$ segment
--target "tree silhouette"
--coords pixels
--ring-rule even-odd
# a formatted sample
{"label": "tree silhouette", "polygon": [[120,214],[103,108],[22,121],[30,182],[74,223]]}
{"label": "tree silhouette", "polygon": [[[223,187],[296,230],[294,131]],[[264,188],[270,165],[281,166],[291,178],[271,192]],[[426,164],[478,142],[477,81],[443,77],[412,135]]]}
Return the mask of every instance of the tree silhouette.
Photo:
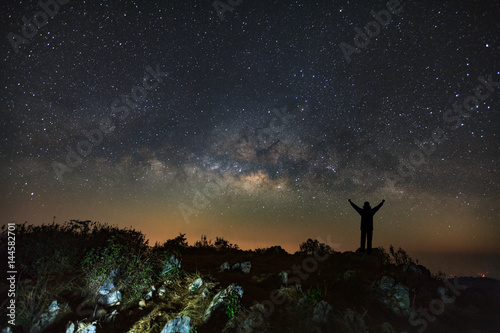
{"label": "tree silhouette", "polygon": [[299,245],[300,250],[299,252],[306,254],[311,254],[317,253],[321,255],[332,253],[335,251],[330,247],[330,246],[323,243],[321,243],[317,240],[313,240],[310,238],[306,241]]}

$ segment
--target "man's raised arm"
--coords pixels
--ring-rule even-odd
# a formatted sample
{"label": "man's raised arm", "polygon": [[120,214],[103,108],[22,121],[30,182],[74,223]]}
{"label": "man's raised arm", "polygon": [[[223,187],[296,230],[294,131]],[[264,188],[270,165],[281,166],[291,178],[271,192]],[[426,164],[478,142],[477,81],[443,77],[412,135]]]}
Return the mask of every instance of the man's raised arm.
{"label": "man's raised arm", "polygon": [[385,198],[381,203],[372,209],[372,211],[375,213],[376,212],[381,208],[385,201]]}
{"label": "man's raised arm", "polygon": [[356,205],[350,200],[352,199],[348,199],[349,202],[354,209],[360,214],[362,213],[362,209]]}

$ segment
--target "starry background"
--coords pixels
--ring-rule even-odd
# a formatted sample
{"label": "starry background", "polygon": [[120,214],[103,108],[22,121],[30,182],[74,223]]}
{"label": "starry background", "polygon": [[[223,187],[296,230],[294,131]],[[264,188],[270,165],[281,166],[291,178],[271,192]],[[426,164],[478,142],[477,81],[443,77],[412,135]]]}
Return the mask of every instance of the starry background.
{"label": "starry background", "polygon": [[[0,201],[1,221],[39,224],[87,218],[143,231],[153,245],[185,232],[191,244],[204,234],[213,239],[220,235],[244,249],[279,245],[293,253],[307,237],[328,239],[337,251],[355,250],[359,245],[359,217],[347,202],[349,198],[359,205],[368,200],[374,206],[383,199],[387,201],[375,217],[374,246],[401,247],[418,259],[453,253],[456,260],[442,259],[438,268],[447,267],[447,273],[500,275],[496,265],[500,252],[499,103],[500,89],[497,85],[486,99],[466,115],[451,114],[455,120],[447,123],[446,111],[475,93],[479,76],[499,82],[500,5],[498,1],[403,1],[389,23],[348,61],[340,48],[341,42],[354,46],[355,28],[374,20],[369,11],[386,9],[386,1],[243,1],[224,13],[222,21],[210,1],[73,1],[60,5],[57,13],[26,43],[15,49],[7,37],[10,32],[20,35],[23,15],[30,19],[40,8],[35,1],[2,1],[1,87]],[[391,178],[422,142],[431,142],[435,128],[442,129],[446,139],[425,147],[434,149],[405,177]],[[108,131],[72,169],[65,169],[67,151],[77,152],[78,144],[87,140],[82,131],[95,131],[105,120]],[[139,103],[131,99],[132,88],[142,86],[148,68],[162,73],[159,80],[149,79],[145,83],[157,85]],[[127,116],[110,107],[125,105],[129,104]],[[464,260],[459,254],[475,255],[483,260]]]}

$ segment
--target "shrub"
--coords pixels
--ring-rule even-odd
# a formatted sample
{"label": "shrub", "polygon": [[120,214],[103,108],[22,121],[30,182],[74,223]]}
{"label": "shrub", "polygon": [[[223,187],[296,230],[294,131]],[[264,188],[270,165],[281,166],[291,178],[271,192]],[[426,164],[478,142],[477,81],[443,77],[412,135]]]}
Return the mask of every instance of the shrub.
{"label": "shrub", "polygon": [[154,282],[154,272],[152,263],[140,249],[123,245],[119,242],[114,235],[108,241],[107,247],[89,250],[82,261],[82,267],[86,275],[86,285],[82,292],[88,296],[96,296],[98,289],[107,278],[112,271],[117,270],[121,274],[120,286],[126,293],[124,296],[124,303],[128,304],[137,302],[144,293],[148,291],[151,286]]}
{"label": "shrub", "polygon": [[241,308],[239,304],[239,296],[235,294],[234,294],[229,297],[226,307],[226,315],[227,315],[229,319],[233,318],[238,312],[240,309]]}
{"label": "shrub", "polygon": [[440,270],[438,272],[432,275],[433,278],[437,280],[442,281],[446,280],[447,276],[446,273],[445,273]]}
{"label": "shrub", "polygon": [[232,244],[227,240],[222,237],[216,237],[216,240],[214,244],[216,250],[221,251],[234,249],[238,249],[239,248],[238,245],[234,244]]}
{"label": "shrub", "polygon": [[314,306],[319,302],[321,301],[321,292],[319,288],[311,288],[309,289],[308,289],[305,295],[305,298],[306,302],[312,306]]}
{"label": "shrub", "polygon": [[299,245],[300,250],[299,253],[307,254],[311,255],[315,253],[317,253],[321,255],[330,254],[334,253],[334,250],[328,245],[323,243],[319,243],[319,241],[317,240],[313,240],[310,238],[306,241]]}
{"label": "shrub", "polygon": [[385,265],[391,264],[391,258],[389,254],[386,251],[384,247],[380,246],[381,247],[378,247],[379,252],[382,257],[382,263]]}
{"label": "shrub", "polygon": [[393,247],[394,246],[390,245],[390,253],[392,257],[392,262],[397,265],[414,264],[415,264],[415,261],[400,247],[396,252]]}
{"label": "shrub", "polygon": [[175,237],[174,239],[170,239],[168,240],[159,247],[161,247],[165,249],[172,250],[180,250],[184,249],[188,247],[188,244],[186,239],[185,234],[180,233],[179,236]]}
{"label": "shrub", "polygon": [[194,247],[199,248],[213,248],[214,246],[211,240],[209,241],[207,241],[207,237],[206,235],[202,235],[201,237],[201,241],[196,241]]}
{"label": "shrub", "polygon": [[[16,261],[19,267],[17,297],[18,314],[16,320],[21,327],[28,329],[42,312],[47,308],[51,301],[74,291],[79,280],[89,281],[88,271],[81,277],[82,269],[81,264],[86,259],[87,271],[92,266],[97,267],[94,276],[104,275],[110,271],[106,268],[111,266],[126,249],[135,253],[143,253],[147,248],[147,242],[143,234],[133,229],[121,229],[117,227],[90,221],[71,220],[60,224],[53,223],[36,226],[25,223],[16,226],[16,235],[19,240],[16,244]],[[148,270],[144,263],[129,262],[146,276]],[[0,238],[6,237],[6,230],[3,226]],[[0,247],[0,255],[4,256],[5,248]],[[1,309],[0,314],[5,318],[5,309]]]}

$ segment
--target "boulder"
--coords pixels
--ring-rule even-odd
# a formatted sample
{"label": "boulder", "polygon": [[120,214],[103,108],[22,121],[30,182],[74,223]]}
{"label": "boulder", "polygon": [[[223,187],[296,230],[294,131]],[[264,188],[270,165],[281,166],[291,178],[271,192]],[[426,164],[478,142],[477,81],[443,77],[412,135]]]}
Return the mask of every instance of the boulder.
{"label": "boulder", "polygon": [[285,285],[285,287],[288,283],[288,273],[285,271],[283,271],[278,274],[279,278],[280,285]]}
{"label": "boulder", "polygon": [[440,297],[444,297],[446,294],[446,289],[444,287],[440,286],[437,289],[437,293],[438,293]]}
{"label": "boulder", "polygon": [[97,302],[105,307],[109,307],[117,305],[119,305],[122,298],[121,292],[119,291],[114,291],[102,296]]}
{"label": "boulder", "polygon": [[205,288],[202,292],[201,297],[203,298],[207,297],[210,293],[209,289],[207,288]]}
{"label": "boulder", "polygon": [[237,296],[239,301],[243,295],[243,287],[232,284],[225,289],[221,291],[216,294],[207,308],[205,312],[203,319],[205,323],[214,317],[218,317],[225,314],[225,308],[229,303],[232,296]]}
{"label": "boulder", "polygon": [[31,333],[38,333],[43,332],[50,326],[56,322],[61,315],[68,310],[68,306],[66,304],[60,305],[55,299],[44,312],[40,315],[38,319],[28,332]]}
{"label": "boulder", "polygon": [[251,265],[250,261],[245,261],[247,262],[244,262],[240,264],[241,268],[241,271],[245,274],[249,274],[251,269]]}
{"label": "boulder", "polygon": [[177,259],[173,254],[165,264],[161,274],[162,276],[166,276],[168,277],[174,275],[179,271],[181,267],[181,263],[179,259]]}
{"label": "boulder", "polygon": [[393,300],[393,305],[392,309],[394,313],[401,315],[407,316],[409,314],[410,302],[409,292],[409,288],[405,286],[397,283],[394,287],[394,291],[392,296]]}
{"label": "boulder", "polygon": [[115,290],[115,286],[114,282],[118,279],[119,274],[119,270],[118,269],[114,269],[108,276],[103,285],[99,287],[99,293],[102,295],[106,295]]}
{"label": "boulder", "polygon": [[322,323],[326,323],[327,321],[327,317],[328,313],[332,310],[332,306],[325,301],[323,300],[314,305],[313,312],[312,320],[317,323],[321,324]]}
{"label": "boulder", "polygon": [[220,267],[220,271],[229,271],[231,268],[229,262],[224,262]]}
{"label": "boulder", "polygon": [[360,314],[350,309],[346,309],[345,311],[336,316],[334,316],[337,323],[342,332],[368,333],[369,331],[363,319],[364,315],[360,315]]}
{"label": "boulder", "polygon": [[395,280],[392,278],[387,276],[383,276],[380,281],[379,283],[379,287],[382,291],[389,292],[391,291],[393,284],[394,286]]}
{"label": "boulder", "polygon": [[189,287],[189,289],[191,292],[195,292],[199,290],[203,284],[203,280],[201,278],[197,278]]}
{"label": "boulder", "polygon": [[191,333],[193,330],[193,326],[191,325],[190,318],[186,316],[179,316],[169,321],[164,327],[161,332],[162,333]]}
{"label": "boulder", "polygon": [[346,270],[348,271],[344,272],[343,277],[344,280],[349,280],[356,276],[356,272],[352,270]]}
{"label": "boulder", "polygon": [[105,322],[109,323],[115,320],[117,315],[118,315],[118,312],[115,308],[111,313],[107,314],[104,319]]}
{"label": "boulder", "polygon": [[122,296],[120,291],[116,290],[115,283],[119,277],[119,269],[114,269],[108,276],[102,286],[100,286],[98,291],[101,296],[98,300],[98,303],[106,307],[117,305],[120,303]]}
{"label": "boulder", "polygon": [[381,328],[380,329],[382,333],[396,333],[396,332],[392,325],[388,322],[383,322],[385,323],[381,324]]}
{"label": "boulder", "polygon": [[74,323],[70,322],[69,322],[65,333],[96,333],[96,324],[95,322],[90,324],[80,323],[77,327]]}
{"label": "boulder", "polygon": [[234,270],[239,270],[241,267],[240,263],[238,263],[234,264],[231,268],[231,270],[236,271]]}
{"label": "boulder", "polygon": [[390,310],[397,315],[402,316],[406,316],[409,314],[410,302],[409,292],[409,288],[403,285],[399,284],[395,284],[395,280],[392,278],[387,276],[383,276],[379,282],[379,288],[382,292],[382,302],[387,305]]}

